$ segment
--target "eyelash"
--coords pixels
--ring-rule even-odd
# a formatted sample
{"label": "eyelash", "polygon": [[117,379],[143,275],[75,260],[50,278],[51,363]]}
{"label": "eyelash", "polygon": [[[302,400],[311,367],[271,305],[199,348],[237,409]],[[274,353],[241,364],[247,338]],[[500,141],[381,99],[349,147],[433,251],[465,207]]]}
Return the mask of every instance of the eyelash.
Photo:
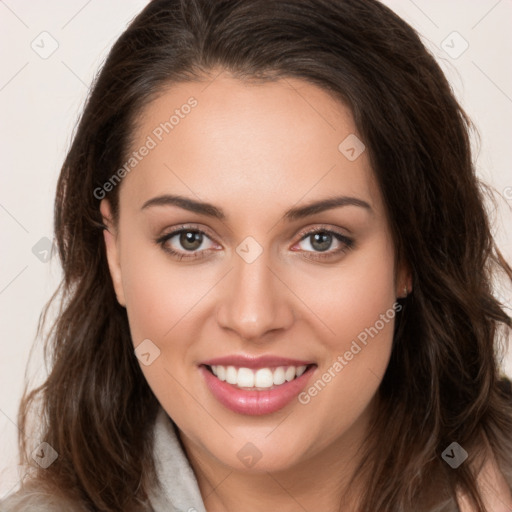
{"label": "eyelash", "polygon": [[[340,248],[334,251],[323,252],[313,251],[305,251],[308,253],[314,252],[315,256],[302,256],[307,259],[318,260],[322,261],[327,259],[331,259],[337,255],[346,252],[354,248],[354,240],[330,229],[321,227],[299,233],[300,239],[298,243],[303,241],[315,234],[320,233],[330,235],[343,244]],[[188,254],[179,252],[167,246],[166,243],[175,236],[185,232],[190,232],[202,234],[211,239],[211,238],[205,231],[193,226],[185,226],[183,225],[175,230],[156,239],[155,242],[166,252],[179,261],[184,259],[190,261],[205,258],[203,254],[210,250],[204,250],[195,252]]]}

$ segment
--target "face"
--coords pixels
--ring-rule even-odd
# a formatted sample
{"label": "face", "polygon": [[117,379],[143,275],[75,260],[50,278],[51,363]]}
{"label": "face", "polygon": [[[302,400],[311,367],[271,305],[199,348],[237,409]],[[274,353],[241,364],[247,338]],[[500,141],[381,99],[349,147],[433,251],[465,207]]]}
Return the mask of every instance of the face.
{"label": "face", "polygon": [[137,126],[132,151],[138,151],[137,162],[124,177],[119,189],[120,213],[118,226],[111,224],[109,203],[103,199],[100,209],[110,230],[104,232],[110,269],[119,302],[126,307],[134,346],[146,379],[163,408],[176,423],[188,450],[201,454],[205,460],[246,471],[282,471],[330,452],[334,445],[353,447],[363,433],[391,352],[396,300],[408,282],[405,271],[395,266],[394,247],[382,199],[366,154],[362,148],[350,110],[318,87],[295,78],[251,85],[221,74],[212,82],[175,84],[146,108]]}

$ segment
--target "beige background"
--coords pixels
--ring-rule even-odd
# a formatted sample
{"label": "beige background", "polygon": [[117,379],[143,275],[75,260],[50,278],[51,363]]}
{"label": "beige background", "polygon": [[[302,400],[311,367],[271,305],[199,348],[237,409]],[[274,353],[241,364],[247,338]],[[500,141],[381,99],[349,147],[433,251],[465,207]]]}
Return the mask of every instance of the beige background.
{"label": "beige background", "polygon": [[[130,20],[146,4],[146,0],[76,0],[60,1],[0,0],[0,43],[3,50],[0,71],[0,129],[1,151],[0,225],[1,241],[0,290],[0,330],[1,338],[0,377],[0,498],[17,486],[17,409],[23,385],[25,369],[41,309],[57,285],[61,274],[55,258],[43,262],[52,236],[52,212],[55,183],[79,112],[93,76],[105,57],[108,50]],[[450,0],[446,1],[408,0],[385,0],[387,4],[414,26],[437,57],[452,83],[455,92],[480,131],[481,141],[474,145],[479,175],[503,195],[495,222],[497,238],[508,260],[512,262],[512,174],[510,166],[512,151],[512,82],[510,21],[512,14],[512,0]],[[45,375],[39,345],[33,355],[29,374],[35,379]],[[512,351],[502,363],[506,372],[512,376]],[[510,306],[512,293],[501,285],[498,292]]]}

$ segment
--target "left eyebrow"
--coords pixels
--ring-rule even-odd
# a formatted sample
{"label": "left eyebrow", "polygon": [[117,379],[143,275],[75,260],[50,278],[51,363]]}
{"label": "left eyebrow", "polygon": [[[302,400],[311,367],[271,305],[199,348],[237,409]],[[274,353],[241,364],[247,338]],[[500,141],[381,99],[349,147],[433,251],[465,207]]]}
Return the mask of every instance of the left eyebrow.
{"label": "left eyebrow", "polygon": [[[373,211],[369,203],[361,199],[355,197],[345,196],[338,196],[313,202],[304,206],[291,208],[284,214],[283,218],[290,222],[294,221],[328,210],[338,207],[350,206],[354,206],[363,208],[370,212]],[[222,220],[227,218],[225,212],[220,208],[210,203],[198,201],[187,197],[166,194],[150,199],[143,204],[141,210],[154,206],[176,206],[186,210]]]}
{"label": "left eyebrow", "polygon": [[293,221],[338,207],[351,206],[355,206],[363,208],[372,213],[373,211],[369,203],[359,198],[347,196],[338,196],[335,197],[313,202],[301,207],[292,208],[285,213],[284,218],[289,221]]}

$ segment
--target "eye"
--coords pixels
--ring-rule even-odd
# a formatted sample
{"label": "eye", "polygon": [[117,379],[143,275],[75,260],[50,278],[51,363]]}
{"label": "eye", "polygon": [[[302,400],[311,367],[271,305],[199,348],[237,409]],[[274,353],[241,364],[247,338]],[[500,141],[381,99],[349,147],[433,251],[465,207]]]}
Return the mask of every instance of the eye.
{"label": "eye", "polygon": [[211,249],[208,245],[207,240],[211,240],[209,236],[203,231],[194,227],[180,226],[179,228],[158,238],[156,241],[164,250],[179,260],[186,259],[196,259],[204,257],[204,253]]}
{"label": "eye", "polygon": [[[193,226],[179,226],[178,228],[156,239],[155,242],[161,246],[164,251],[180,261],[184,259],[189,260],[199,259],[205,257],[207,253],[217,249],[211,238],[202,230]],[[319,260],[332,259],[354,247],[354,241],[350,238],[333,230],[322,228],[300,233],[301,239],[296,245],[304,244],[306,247],[299,248],[310,255],[304,255],[305,258]],[[337,244],[337,248],[330,250],[333,244]],[[308,246],[313,249],[311,251]]]}
{"label": "eye", "polygon": [[[303,256],[310,259],[317,259],[321,260],[335,257],[353,248],[354,242],[352,239],[342,234],[335,231],[323,228],[317,229],[302,233],[302,238],[297,245],[306,242],[308,242],[301,248],[312,255]],[[338,246],[333,250],[329,250],[334,243]],[[308,249],[312,247],[312,251]]]}

